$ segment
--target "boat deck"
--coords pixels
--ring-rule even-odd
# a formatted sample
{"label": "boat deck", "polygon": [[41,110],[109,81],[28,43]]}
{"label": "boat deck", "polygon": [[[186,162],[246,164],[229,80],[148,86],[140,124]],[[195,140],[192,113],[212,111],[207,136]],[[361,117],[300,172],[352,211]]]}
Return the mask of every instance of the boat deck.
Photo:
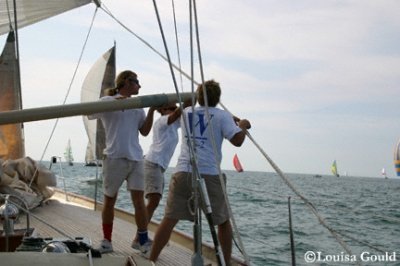
{"label": "boat deck", "polygon": [[[69,196],[66,202],[64,194],[58,192],[50,199],[43,206],[36,208],[31,212],[30,227],[35,229],[36,234],[41,237],[66,238],[85,237],[91,240],[93,246],[96,247],[102,239],[101,220],[101,211],[98,210],[94,211],[89,199],[75,195]],[[114,252],[101,255],[107,257],[119,258],[125,263],[129,256],[135,261],[136,265],[152,265],[150,261],[140,256],[139,252],[130,247],[133,238],[136,232],[136,226],[134,222],[134,216],[122,211],[116,211],[115,215],[113,231],[113,244]],[[174,232],[169,243],[162,251],[156,265],[190,265],[193,252],[190,248],[192,248],[192,239],[184,234]],[[205,257],[214,251],[209,247],[203,248],[204,265],[218,265]],[[105,260],[93,259],[93,265],[108,265],[110,261],[106,262]],[[154,230],[157,225],[151,224],[149,227],[149,237],[154,238]],[[20,222],[24,224],[26,217],[20,217]],[[0,253],[0,259],[3,255],[2,262],[6,253]],[[21,224],[16,224],[15,227],[20,228]],[[24,252],[17,252],[22,256]],[[118,263],[111,263],[117,266]],[[237,265],[242,263],[233,263]]]}

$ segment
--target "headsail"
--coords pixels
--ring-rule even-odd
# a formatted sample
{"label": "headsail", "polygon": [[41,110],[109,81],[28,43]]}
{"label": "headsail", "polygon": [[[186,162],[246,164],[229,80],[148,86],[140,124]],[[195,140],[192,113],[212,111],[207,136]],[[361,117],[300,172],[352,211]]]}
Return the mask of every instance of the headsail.
{"label": "headsail", "polygon": [[[0,57],[0,111],[18,110],[22,108],[22,104],[20,91],[20,87],[16,54],[16,50],[14,32],[10,32],[7,39],[4,49]],[[24,143],[23,124],[0,125],[0,159],[16,159],[25,157]]]}
{"label": "headsail", "polygon": [[394,161],[395,171],[397,176],[400,176],[400,139],[399,141],[395,147],[394,154]]}
{"label": "headsail", "polygon": [[[115,46],[114,46],[98,59],[91,69],[84,80],[81,92],[81,102],[87,102],[96,101],[104,95],[104,89],[114,87],[114,82],[116,73],[115,60]],[[85,116],[83,116],[84,125],[89,139],[85,157],[86,164],[91,164],[102,158],[102,154],[105,147],[105,132],[102,124],[96,120],[90,120]]]}
{"label": "headsail", "polygon": [[336,160],[334,160],[331,167],[332,174],[337,177],[339,177],[339,174],[338,173]]}
{"label": "headsail", "polygon": [[0,1],[0,35],[1,35],[10,31],[10,24],[14,25],[14,1],[15,3],[17,16],[18,28],[22,28],[23,27],[40,21],[62,13],[84,5],[89,4],[92,0],[17,0],[13,1]]}

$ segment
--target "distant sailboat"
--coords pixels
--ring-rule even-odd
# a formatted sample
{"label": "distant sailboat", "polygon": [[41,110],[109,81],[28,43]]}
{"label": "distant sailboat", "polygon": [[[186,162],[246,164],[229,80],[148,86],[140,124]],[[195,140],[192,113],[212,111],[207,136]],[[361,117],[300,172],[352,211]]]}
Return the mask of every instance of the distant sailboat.
{"label": "distant sailboat", "polygon": [[237,155],[236,153],[233,158],[233,164],[237,172],[243,172],[243,168],[241,164]]}
{"label": "distant sailboat", "polygon": [[338,177],[340,176],[337,169],[337,165],[336,160],[334,160],[331,167],[332,174],[337,177]]}
{"label": "distant sailboat", "polygon": [[400,177],[400,139],[399,141],[395,147],[394,154],[394,161],[395,171],[398,177],[399,175]]}
{"label": "distant sailboat", "polygon": [[[104,96],[105,89],[114,87],[114,83],[116,70],[115,63],[115,46],[110,49],[98,59],[88,73],[83,83],[81,93],[81,102],[86,102],[97,101],[100,97]],[[89,120],[87,116],[83,116],[83,121],[89,140],[87,146],[85,158],[86,166],[92,166],[101,165],[100,161],[103,156],[103,151],[105,147],[105,132],[102,123],[97,120]]]}
{"label": "distant sailboat", "polygon": [[64,155],[66,161],[71,167],[73,164],[73,160],[75,159],[73,159],[71,143],[70,139],[69,139],[65,150]]}
{"label": "distant sailboat", "polygon": [[381,171],[382,176],[386,179],[388,178],[386,172],[385,168],[382,168],[382,173]]}

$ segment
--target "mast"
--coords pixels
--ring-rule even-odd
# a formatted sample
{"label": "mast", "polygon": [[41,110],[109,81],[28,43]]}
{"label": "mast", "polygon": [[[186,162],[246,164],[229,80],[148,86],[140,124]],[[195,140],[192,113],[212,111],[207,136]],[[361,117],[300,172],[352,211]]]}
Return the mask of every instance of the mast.
{"label": "mast", "polygon": [[[21,110],[23,107],[22,96],[21,89],[22,91],[21,80],[20,62],[19,43],[18,25],[17,12],[17,7],[16,0],[14,0],[14,19],[15,41],[15,47],[16,67],[15,72],[16,78],[14,79],[15,85],[15,90],[17,99],[19,102],[19,106]],[[24,126],[22,122],[20,125],[19,123],[20,139],[21,137],[20,144],[20,158],[25,156],[25,143]]]}

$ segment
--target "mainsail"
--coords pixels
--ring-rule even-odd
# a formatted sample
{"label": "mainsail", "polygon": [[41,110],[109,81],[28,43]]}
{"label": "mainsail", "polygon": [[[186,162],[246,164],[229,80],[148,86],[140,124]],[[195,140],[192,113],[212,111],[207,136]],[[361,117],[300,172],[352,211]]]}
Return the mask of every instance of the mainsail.
{"label": "mainsail", "polygon": [[[16,0],[12,1],[0,1],[0,35],[8,33],[6,44],[0,58],[0,111],[22,110],[22,98],[21,94],[19,68],[17,52],[17,44],[14,31],[18,29],[64,12],[87,4],[92,0]],[[4,125],[0,126],[0,159],[16,159],[25,157],[24,137],[23,130],[23,123],[11,125]]]}
{"label": "mainsail", "polygon": [[400,177],[400,139],[399,141],[395,147],[394,154],[394,161],[395,171],[398,177],[399,175]]}
{"label": "mainsail", "polygon": [[334,160],[331,167],[332,174],[337,177],[339,177],[339,174],[338,173],[336,160]]}
{"label": "mainsail", "polygon": [[[9,32],[4,49],[0,57],[0,111],[18,110],[22,108],[22,105],[20,85],[18,76],[18,64],[16,56],[16,50],[14,32]],[[0,125],[0,159],[16,159],[25,157],[23,128],[23,123],[18,124]]]}
{"label": "mainsail", "polygon": [[0,1],[0,35],[1,35],[10,31],[10,24],[13,25],[15,20],[14,13],[14,2],[15,2],[17,17],[17,24],[19,28],[32,24],[51,17],[73,9],[90,3],[92,0],[16,0],[14,1]]}
{"label": "mainsail", "polygon": [[[105,89],[114,87],[114,82],[116,73],[115,60],[115,46],[114,46],[98,59],[91,69],[84,80],[81,92],[81,102],[89,102],[96,101],[104,95],[104,91]],[[89,120],[87,116],[83,116],[84,125],[89,139],[86,152],[85,159],[87,165],[93,164],[97,162],[97,160],[102,159],[102,154],[105,147],[105,132],[102,123],[97,120]]]}

